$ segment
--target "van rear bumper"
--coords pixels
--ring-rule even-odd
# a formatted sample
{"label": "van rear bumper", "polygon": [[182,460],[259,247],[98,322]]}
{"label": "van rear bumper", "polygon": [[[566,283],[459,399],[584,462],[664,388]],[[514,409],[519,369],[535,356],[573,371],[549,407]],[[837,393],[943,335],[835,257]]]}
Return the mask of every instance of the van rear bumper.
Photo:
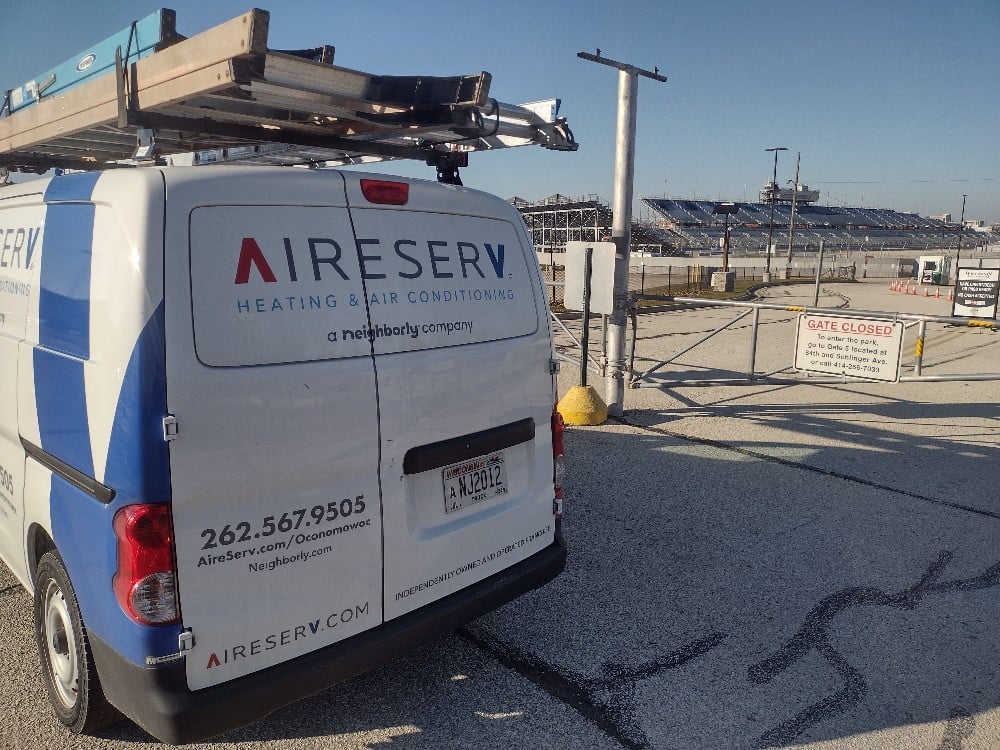
{"label": "van rear bumper", "polygon": [[462,625],[555,578],[563,569],[568,555],[558,522],[554,543],[535,555],[474,585],[358,635],[297,658],[232,681],[195,692],[187,690],[184,662],[148,669],[127,661],[98,638],[91,636],[90,640],[96,666],[108,699],[129,718],[161,741],[176,744],[198,741],[249,723],[279,708],[351,678],[428,641],[450,634]]}

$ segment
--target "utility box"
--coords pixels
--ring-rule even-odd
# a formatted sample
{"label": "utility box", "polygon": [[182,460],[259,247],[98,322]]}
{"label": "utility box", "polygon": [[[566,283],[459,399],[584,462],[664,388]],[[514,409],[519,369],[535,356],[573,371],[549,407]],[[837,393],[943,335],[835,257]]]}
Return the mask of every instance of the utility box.
{"label": "utility box", "polygon": [[730,292],[734,290],[736,272],[732,271],[724,272],[712,272],[711,287],[713,291]]}
{"label": "utility box", "polygon": [[918,260],[918,268],[917,279],[919,284],[933,284],[937,285],[950,283],[950,274],[951,258],[944,256],[920,256]]}
{"label": "utility box", "polygon": [[568,241],[566,245],[565,268],[564,306],[569,310],[584,311],[585,265],[586,252],[588,248],[592,250],[591,278],[589,282],[590,296],[590,312],[598,314],[611,314],[613,310],[613,288],[616,245],[612,242],[596,242]]}

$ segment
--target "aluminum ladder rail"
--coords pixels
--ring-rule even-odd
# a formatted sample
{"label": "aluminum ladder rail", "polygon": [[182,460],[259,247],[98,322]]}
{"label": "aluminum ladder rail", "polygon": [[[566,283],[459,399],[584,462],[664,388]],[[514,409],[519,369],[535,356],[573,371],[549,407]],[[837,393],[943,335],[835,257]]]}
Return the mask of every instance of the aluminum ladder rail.
{"label": "aluminum ladder rail", "polygon": [[451,77],[419,76],[381,76],[332,65],[333,47],[324,47],[323,62],[267,48],[269,12],[254,10],[187,39],[171,30],[154,53],[136,60],[121,53],[115,69],[49,96],[43,90],[32,104],[0,118],[0,168],[38,173],[54,167],[94,170],[134,163],[135,157],[158,159],[179,154],[246,148],[244,160],[260,152],[270,163],[332,165],[387,158],[419,159],[434,162],[440,155],[532,144],[558,150],[574,151],[578,147],[564,118],[558,117],[558,100],[516,106],[499,103],[489,95],[491,76],[487,72]]}

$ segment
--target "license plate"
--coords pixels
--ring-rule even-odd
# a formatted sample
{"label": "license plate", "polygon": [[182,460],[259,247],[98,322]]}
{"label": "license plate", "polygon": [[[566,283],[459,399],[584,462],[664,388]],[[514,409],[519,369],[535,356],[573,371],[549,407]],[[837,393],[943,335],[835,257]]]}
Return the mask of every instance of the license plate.
{"label": "license plate", "polygon": [[498,452],[445,467],[442,472],[445,507],[445,512],[449,513],[474,504],[507,494],[508,490],[504,453]]}

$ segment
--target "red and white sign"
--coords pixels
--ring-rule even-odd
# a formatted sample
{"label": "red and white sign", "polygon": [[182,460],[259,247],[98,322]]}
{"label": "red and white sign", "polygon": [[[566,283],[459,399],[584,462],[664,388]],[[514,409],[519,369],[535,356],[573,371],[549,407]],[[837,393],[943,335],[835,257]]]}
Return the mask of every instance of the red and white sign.
{"label": "red and white sign", "polygon": [[804,371],[891,382],[898,382],[900,356],[904,326],[902,322],[806,314],[799,316],[796,340],[794,368]]}

